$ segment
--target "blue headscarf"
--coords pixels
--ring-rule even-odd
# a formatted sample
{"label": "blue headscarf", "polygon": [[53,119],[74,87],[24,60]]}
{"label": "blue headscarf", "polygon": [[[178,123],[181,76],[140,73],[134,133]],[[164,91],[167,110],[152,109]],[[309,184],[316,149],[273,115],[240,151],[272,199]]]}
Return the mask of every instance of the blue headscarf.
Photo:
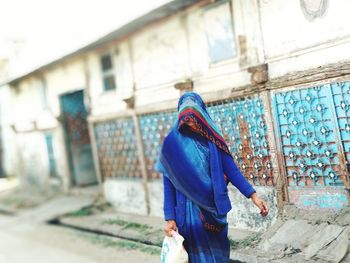
{"label": "blue headscarf", "polygon": [[200,96],[193,92],[187,92],[179,100],[178,106],[179,116],[174,126],[164,141],[156,168],[160,172],[170,180],[176,189],[182,193],[196,204],[203,210],[215,218],[221,218],[231,209],[231,205],[227,191],[227,184],[225,180],[222,166],[221,151],[225,154],[231,155],[220,131],[216,126],[207,111],[205,104]]}

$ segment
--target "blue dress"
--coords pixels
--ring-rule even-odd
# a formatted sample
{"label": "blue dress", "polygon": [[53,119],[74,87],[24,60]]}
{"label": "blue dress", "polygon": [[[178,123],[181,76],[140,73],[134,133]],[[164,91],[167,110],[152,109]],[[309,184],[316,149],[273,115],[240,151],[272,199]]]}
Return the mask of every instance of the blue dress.
{"label": "blue dress", "polygon": [[164,175],[164,215],[166,220],[176,220],[179,232],[185,239],[184,245],[189,255],[189,263],[222,263],[229,262],[230,247],[228,237],[227,214],[231,208],[227,186],[229,181],[244,195],[248,198],[255,190],[243,176],[234,163],[228,146],[220,129],[215,123],[207,111],[206,106],[199,94],[192,92],[187,92],[180,97],[178,105],[178,118],[171,130],[164,140],[158,161],[155,168]]}
{"label": "blue dress", "polygon": [[[200,210],[197,205],[178,190],[177,191],[171,181],[165,176],[163,176],[164,192],[164,216],[165,220],[174,220],[176,221],[179,233],[185,238],[184,245],[189,255],[189,262],[192,263],[220,263],[229,262],[230,246],[228,236],[228,229],[227,225],[219,233],[208,231],[204,228],[200,216]],[[242,174],[235,164],[232,158],[225,153],[221,152],[223,171],[227,178],[245,197],[249,198],[255,191],[255,190]],[[196,140],[198,147],[208,147],[206,141],[202,140]],[[226,214],[222,221],[227,222]],[[209,167],[209,160],[202,160],[207,163]]]}

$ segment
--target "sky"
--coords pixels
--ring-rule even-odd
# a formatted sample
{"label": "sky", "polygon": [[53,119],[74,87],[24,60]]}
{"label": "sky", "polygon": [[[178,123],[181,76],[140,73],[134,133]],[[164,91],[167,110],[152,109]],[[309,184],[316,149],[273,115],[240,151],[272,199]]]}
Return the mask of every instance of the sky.
{"label": "sky", "polygon": [[19,75],[79,48],[118,28],[128,22],[170,1],[171,0],[68,0],[0,0],[0,59],[7,59],[11,62],[9,68],[11,75]]}

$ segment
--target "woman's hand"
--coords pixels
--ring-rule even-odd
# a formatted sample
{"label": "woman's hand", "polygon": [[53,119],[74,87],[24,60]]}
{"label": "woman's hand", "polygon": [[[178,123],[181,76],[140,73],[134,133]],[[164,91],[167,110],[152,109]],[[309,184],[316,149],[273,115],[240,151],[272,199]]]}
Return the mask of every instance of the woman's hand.
{"label": "woman's hand", "polygon": [[256,193],[253,193],[250,198],[251,198],[253,203],[259,208],[260,212],[260,213],[263,217],[267,216],[269,211],[268,208],[268,207],[265,201],[259,198]]}
{"label": "woman's hand", "polygon": [[176,222],[175,220],[168,220],[167,222],[166,220],[166,225],[164,229],[164,231],[165,235],[170,237],[172,236],[171,233],[172,231],[176,231],[177,227]]}

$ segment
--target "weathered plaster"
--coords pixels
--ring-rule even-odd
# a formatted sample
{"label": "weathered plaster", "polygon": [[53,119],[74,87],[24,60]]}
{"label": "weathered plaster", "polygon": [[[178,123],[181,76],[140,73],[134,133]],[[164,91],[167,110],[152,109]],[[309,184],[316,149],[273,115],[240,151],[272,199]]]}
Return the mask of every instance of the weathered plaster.
{"label": "weathered plaster", "polygon": [[149,196],[150,206],[150,215],[154,216],[163,217],[163,202],[164,198],[163,193],[163,185],[162,180],[152,180],[147,183]]}
{"label": "weathered plaster", "polygon": [[[270,211],[269,215],[265,218],[260,216],[259,211],[250,199],[246,199],[238,190],[231,185],[230,188],[230,197],[232,205],[232,210],[229,212],[228,217],[229,226],[233,228],[245,229],[252,231],[260,231],[265,230],[277,219],[277,206],[276,191],[271,187],[255,187],[259,196],[267,201]],[[144,214],[146,210],[145,202],[143,198],[144,192],[142,191],[143,187],[141,181],[136,182],[136,181],[117,179],[112,180],[108,180],[104,183],[105,197],[118,211],[140,214]],[[149,195],[150,207],[150,215],[154,216],[163,217],[163,202],[164,198],[163,193],[163,186],[161,180],[154,180],[147,183]]]}
{"label": "weathered plaster", "polygon": [[137,214],[146,215],[147,211],[145,199],[145,193],[143,185],[141,180],[121,179],[107,179],[104,183],[104,195],[105,199],[109,202],[115,207],[118,212],[129,213],[133,213]]}
{"label": "weathered plaster", "polygon": [[228,220],[230,227],[249,230],[256,231],[260,231],[265,230],[276,220],[278,211],[277,205],[276,190],[272,187],[255,186],[255,188],[259,197],[267,201],[268,206],[270,210],[268,217],[262,217],[259,212],[258,208],[252,203],[251,199],[248,199],[232,186],[230,186],[230,197],[232,205],[232,209],[228,215]]}
{"label": "weathered plaster", "polygon": [[289,195],[290,203],[294,205],[299,208],[311,210],[313,209],[330,210],[339,210],[345,207],[349,204],[349,199],[347,190],[344,189],[344,187],[322,187],[288,187],[288,191]]}

